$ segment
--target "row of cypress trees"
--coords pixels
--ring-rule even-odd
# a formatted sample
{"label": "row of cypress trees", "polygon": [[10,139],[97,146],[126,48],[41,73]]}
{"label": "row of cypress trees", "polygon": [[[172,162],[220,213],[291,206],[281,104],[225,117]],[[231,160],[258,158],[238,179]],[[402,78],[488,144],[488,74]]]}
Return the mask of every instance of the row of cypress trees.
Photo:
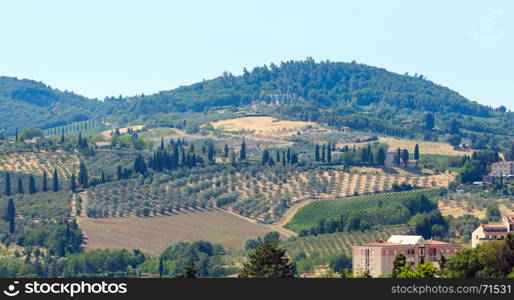
{"label": "row of cypress trees", "polygon": [[[10,196],[13,194],[12,190],[11,177],[10,173],[5,173],[4,196]],[[29,175],[28,192],[32,194],[36,193],[38,190],[36,185],[34,175]],[[54,172],[52,179],[52,191],[56,192],[59,191],[59,177],[56,169]],[[48,173],[44,172],[42,178],[41,191],[45,192],[48,191],[47,174]],[[17,194],[24,194],[23,180],[21,176],[17,179]]]}

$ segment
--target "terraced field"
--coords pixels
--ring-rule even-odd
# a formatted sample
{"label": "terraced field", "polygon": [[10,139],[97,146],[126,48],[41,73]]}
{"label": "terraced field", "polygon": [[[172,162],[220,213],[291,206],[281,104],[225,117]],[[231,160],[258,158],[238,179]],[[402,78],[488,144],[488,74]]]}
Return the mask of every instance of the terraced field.
{"label": "terraced field", "polygon": [[405,234],[409,229],[405,226],[385,226],[378,229],[364,232],[340,233],[324,234],[315,236],[297,237],[284,241],[280,246],[287,249],[287,253],[290,257],[294,257],[298,253],[303,252],[308,255],[317,252],[322,256],[327,256],[344,253],[350,257],[352,253],[352,246],[355,245],[383,240],[387,240],[392,234]]}
{"label": "terraced field", "polygon": [[397,192],[374,194],[353,197],[333,199],[322,199],[314,200],[300,209],[285,227],[298,232],[303,229],[307,229],[317,224],[320,218],[331,219],[339,216],[344,212],[351,210],[365,210],[368,208],[379,206],[386,207],[400,201],[414,196],[417,194],[425,194],[430,200],[441,194],[441,189],[427,189],[429,190]]}

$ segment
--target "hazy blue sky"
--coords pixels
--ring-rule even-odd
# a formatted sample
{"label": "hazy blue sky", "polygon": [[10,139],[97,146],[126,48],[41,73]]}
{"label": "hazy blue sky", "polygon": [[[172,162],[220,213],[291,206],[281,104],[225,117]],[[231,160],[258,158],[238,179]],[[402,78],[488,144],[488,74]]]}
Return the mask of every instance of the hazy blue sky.
{"label": "hazy blue sky", "polygon": [[495,106],[502,104],[514,110],[514,1],[356,1],[254,1],[250,4],[245,1],[77,1],[30,1],[18,0],[0,2],[0,75],[39,80],[57,88],[71,90],[83,95],[102,98],[108,95],[132,95],[142,93],[148,94],[215,77],[225,71],[240,74],[243,68],[312,56],[315,60],[353,61],[381,67],[400,73],[420,73],[437,83],[450,87],[472,100]]}

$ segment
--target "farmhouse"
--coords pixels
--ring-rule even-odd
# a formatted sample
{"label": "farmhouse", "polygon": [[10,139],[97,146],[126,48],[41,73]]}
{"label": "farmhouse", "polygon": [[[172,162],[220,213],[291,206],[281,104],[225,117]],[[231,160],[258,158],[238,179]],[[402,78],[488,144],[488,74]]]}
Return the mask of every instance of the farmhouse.
{"label": "farmhouse", "polygon": [[4,139],[0,139],[0,145],[10,144],[14,143],[12,141]]}
{"label": "farmhouse", "polygon": [[40,137],[35,137],[31,139],[23,141],[26,143],[30,144],[39,145],[50,144],[51,142],[50,140],[45,137],[39,136]]}
{"label": "farmhouse", "polygon": [[385,161],[384,163],[386,167],[399,167],[403,168],[414,169],[418,168],[418,161],[416,160],[409,160],[405,162],[401,161],[398,157],[398,153],[395,151],[391,152],[386,152]]}
{"label": "farmhouse", "polygon": [[107,149],[111,147],[111,142],[96,142],[95,144],[95,148],[98,149]]}
{"label": "farmhouse", "polygon": [[442,256],[448,259],[460,250],[461,246],[431,239],[425,240],[422,236],[416,235],[393,235],[385,242],[381,241],[357,246],[353,246],[353,272],[355,276],[368,272],[373,277],[377,277],[391,274],[393,269],[393,263],[397,255],[403,254],[411,265],[416,265],[423,261],[429,261],[438,266]]}
{"label": "farmhouse", "polygon": [[478,228],[473,231],[472,236],[472,247],[475,247],[480,244],[484,242],[498,240],[502,240],[506,237],[509,232],[514,232],[514,214],[509,216],[503,216],[501,223],[497,223],[481,224]]}
{"label": "farmhouse", "polygon": [[498,162],[491,164],[491,171],[488,175],[492,177],[497,177],[506,176],[506,177],[510,176],[514,176],[514,161],[504,161],[506,162],[501,161],[503,162]]}
{"label": "farmhouse", "polygon": [[397,162],[398,162],[397,154],[398,153],[394,151],[392,152],[387,152],[385,158],[385,166],[392,167],[397,167],[399,166]]}

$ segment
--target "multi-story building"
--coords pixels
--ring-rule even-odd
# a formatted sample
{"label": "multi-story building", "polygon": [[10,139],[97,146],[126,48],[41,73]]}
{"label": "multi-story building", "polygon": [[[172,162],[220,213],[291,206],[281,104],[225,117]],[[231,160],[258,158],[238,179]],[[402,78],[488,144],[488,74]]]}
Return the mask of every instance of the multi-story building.
{"label": "multi-story building", "polygon": [[510,176],[514,176],[514,161],[501,161],[503,162],[499,162],[493,163],[491,165],[491,171],[488,176],[497,177],[506,176],[506,177]]}
{"label": "multi-story building", "polygon": [[460,250],[461,246],[431,239],[427,240],[421,236],[411,235],[393,235],[385,242],[375,242],[357,246],[353,246],[353,273],[357,276],[362,274],[367,271],[372,277],[376,277],[390,275],[393,269],[393,263],[397,255],[402,254],[406,257],[407,261],[413,265],[419,264],[423,260],[432,262],[438,267],[441,259],[441,255],[448,259]]}
{"label": "multi-story building", "polygon": [[503,216],[501,222],[502,223],[497,223],[481,224],[478,228],[473,231],[471,239],[472,241],[472,247],[476,247],[478,244],[489,241],[500,240],[504,240],[507,235],[511,232],[514,232],[514,215],[509,216]]}

